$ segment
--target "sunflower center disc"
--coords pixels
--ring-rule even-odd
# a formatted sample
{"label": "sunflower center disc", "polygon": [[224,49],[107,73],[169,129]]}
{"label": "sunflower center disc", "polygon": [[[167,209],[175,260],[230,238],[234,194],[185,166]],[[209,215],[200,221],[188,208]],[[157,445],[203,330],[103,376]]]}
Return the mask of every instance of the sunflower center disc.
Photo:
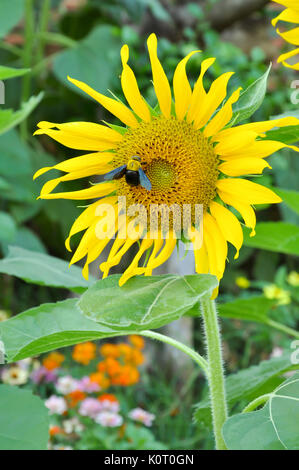
{"label": "sunflower center disc", "polygon": [[148,191],[141,186],[133,187],[127,185],[124,179],[119,180],[118,194],[127,197],[127,204],[142,204],[148,209],[151,204],[179,204],[182,208],[184,204],[202,204],[205,210],[216,195],[216,184],[219,173],[217,169],[218,160],[212,145],[202,132],[195,130],[192,125],[184,121],[180,121],[172,117],[168,119],[161,116],[153,118],[150,122],[141,122],[137,128],[131,128],[124,134],[123,139],[116,149],[113,163],[115,167],[125,164],[134,154],[141,157],[142,168],[152,183],[152,190]]}

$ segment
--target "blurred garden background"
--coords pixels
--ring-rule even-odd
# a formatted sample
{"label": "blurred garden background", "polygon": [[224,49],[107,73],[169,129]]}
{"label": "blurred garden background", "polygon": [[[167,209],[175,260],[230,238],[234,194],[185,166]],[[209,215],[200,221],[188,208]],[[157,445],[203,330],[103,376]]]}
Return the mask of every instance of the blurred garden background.
{"label": "blurred garden background", "polygon": [[[2,259],[11,256],[25,265],[32,251],[53,256],[69,263],[70,257],[63,244],[73,222],[80,212],[76,201],[56,200],[44,201],[36,199],[47,176],[31,180],[36,170],[80,154],[66,148],[45,136],[33,137],[37,122],[44,120],[58,122],[112,120],[112,116],[68,82],[67,75],[83,81],[105,95],[109,89],[122,98],[120,82],[121,65],[119,51],[123,43],[130,45],[130,58],[141,92],[150,104],[154,103],[150,66],[145,48],[146,38],[154,31],[159,39],[159,56],[170,81],[177,62],[192,50],[203,50],[188,63],[188,74],[195,83],[203,57],[216,57],[217,61],[207,74],[207,85],[222,72],[236,71],[229,87],[245,89],[266,74],[272,61],[264,103],[253,115],[253,120],[265,120],[282,115],[298,116],[299,90],[298,72],[277,64],[276,59],[288,46],[276,33],[270,22],[282,9],[278,4],[264,0],[77,0],[0,0],[0,78],[4,84],[4,100],[0,102],[0,249]],[[44,400],[51,412],[50,448],[103,449],[213,449],[206,381],[185,356],[162,345],[133,336],[105,342],[95,341],[2,367],[0,378],[3,383],[16,385],[32,390]],[[291,351],[299,321],[299,157],[294,151],[284,150],[268,159],[272,169],[253,180],[269,187],[278,187],[285,203],[269,206],[258,206],[257,219],[261,226],[255,238],[246,238],[238,260],[229,254],[229,264],[220,286],[219,309],[222,320],[224,358],[228,375],[245,368],[248,372],[237,379],[244,385],[244,398],[234,396],[233,382],[228,401],[234,411],[241,410],[251,398],[271,390],[283,380],[287,366],[285,354]],[[8,271],[0,262],[0,321],[46,302],[55,302],[77,294],[54,286],[35,285],[13,275],[15,270]],[[187,316],[163,328],[172,336],[204,353],[200,318]],[[193,255],[175,254],[157,273],[194,274]],[[83,182],[67,183],[68,190],[85,188],[88,183],[87,179]],[[95,279],[100,276],[98,259],[91,268]],[[254,369],[263,360],[269,361],[262,371],[263,379],[257,380],[262,369]],[[105,412],[100,422],[93,419],[99,409]],[[122,272],[125,266],[123,262],[112,272]],[[286,134],[285,142],[296,142]],[[125,262],[135,255],[132,249]]]}

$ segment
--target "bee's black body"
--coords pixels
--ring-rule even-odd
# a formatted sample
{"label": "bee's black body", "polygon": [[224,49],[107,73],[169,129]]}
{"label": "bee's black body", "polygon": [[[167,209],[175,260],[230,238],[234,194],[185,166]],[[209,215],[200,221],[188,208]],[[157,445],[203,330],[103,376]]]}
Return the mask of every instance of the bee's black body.
{"label": "bee's black body", "polygon": [[129,184],[131,186],[137,186],[140,184],[140,180],[139,173],[140,172],[126,169],[125,174],[125,179],[128,185]]}
{"label": "bee's black body", "polygon": [[119,179],[124,176],[127,184],[131,186],[136,186],[140,185],[149,191],[151,190],[151,183],[150,181],[142,169],[141,164],[141,158],[136,155],[130,158],[127,164],[122,165],[119,167],[111,171],[104,176],[104,179]]}

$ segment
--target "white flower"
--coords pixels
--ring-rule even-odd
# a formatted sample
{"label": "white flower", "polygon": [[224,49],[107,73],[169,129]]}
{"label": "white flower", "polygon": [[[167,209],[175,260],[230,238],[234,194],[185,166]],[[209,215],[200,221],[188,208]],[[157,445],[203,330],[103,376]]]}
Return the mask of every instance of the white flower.
{"label": "white flower", "polygon": [[4,383],[12,385],[21,385],[26,383],[28,379],[29,375],[28,371],[21,368],[22,367],[16,366],[12,366],[12,367],[4,369],[3,373],[2,374],[2,379],[3,383]]}
{"label": "white flower", "polygon": [[92,418],[93,418],[102,410],[100,402],[96,399],[90,397],[83,400],[80,405],[78,413],[83,416],[88,416]]}
{"label": "white flower", "polygon": [[120,406],[118,401],[112,401],[108,399],[103,399],[105,400],[100,400],[101,407],[101,411],[108,411],[114,413],[118,413],[120,409]]}
{"label": "white flower", "polygon": [[62,424],[64,430],[66,434],[69,434],[81,432],[84,428],[84,427],[77,417],[73,417],[73,418],[68,420],[64,420]]}
{"label": "white flower", "polygon": [[108,427],[116,427],[121,426],[123,422],[123,418],[119,414],[107,411],[104,411],[96,415],[95,420],[97,423],[103,426]]}
{"label": "white flower", "polygon": [[51,415],[52,414],[57,414],[62,415],[67,409],[67,405],[65,400],[61,397],[55,396],[57,395],[51,395],[50,398],[45,401],[45,405],[49,410]]}
{"label": "white flower", "polygon": [[74,377],[68,376],[62,376],[64,377],[59,377],[55,386],[57,391],[62,394],[66,395],[72,392],[78,388],[78,381],[73,378]]}
{"label": "white flower", "polygon": [[28,370],[31,365],[33,361],[31,358],[26,358],[21,360],[16,363],[20,368],[24,370]]}
{"label": "white flower", "polygon": [[270,355],[270,358],[274,358],[281,357],[283,354],[283,349],[281,347],[277,346],[275,346],[272,351]]}
{"label": "white flower", "polygon": [[139,408],[137,407],[129,412],[128,416],[132,419],[139,422],[143,423],[145,426],[149,427],[152,425],[152,421],[155,419],[155,415],[147,412],[141,408]]}

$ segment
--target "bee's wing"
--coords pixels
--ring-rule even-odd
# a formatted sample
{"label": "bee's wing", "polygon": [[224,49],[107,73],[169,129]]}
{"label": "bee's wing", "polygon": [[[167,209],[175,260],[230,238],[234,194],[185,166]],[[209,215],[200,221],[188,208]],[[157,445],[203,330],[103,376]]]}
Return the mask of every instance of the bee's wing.
{"label": "bee's wing", "polygon": [[123,165],[109,172],[104,175],[104,180],[118,179],[122,177],[125,173],[126,167],[126,165]]}
{"label": "bee's wing", "polygon": [[150,181],[144,172],[140,167],[139,170],[139,174],[140,182],[141,186],[142,186],[149,191],[151,190],[152,186]]}

